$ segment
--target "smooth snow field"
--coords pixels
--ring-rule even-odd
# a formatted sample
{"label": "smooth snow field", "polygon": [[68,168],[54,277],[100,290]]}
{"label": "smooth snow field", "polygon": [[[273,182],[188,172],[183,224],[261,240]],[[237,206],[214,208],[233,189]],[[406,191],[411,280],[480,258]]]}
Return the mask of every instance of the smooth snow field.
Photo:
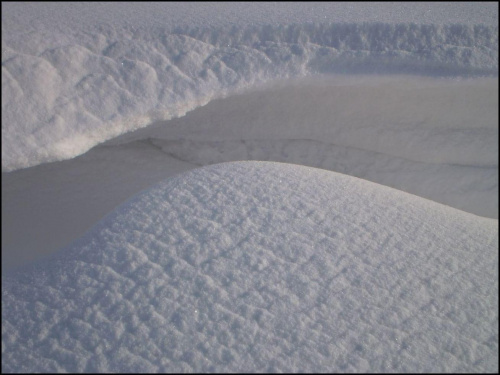
{"label": "smooth snow field", "polygon": [[18,3],[2,3],[2,372],[498,372],[498,3],[451,3],[266,3]]}

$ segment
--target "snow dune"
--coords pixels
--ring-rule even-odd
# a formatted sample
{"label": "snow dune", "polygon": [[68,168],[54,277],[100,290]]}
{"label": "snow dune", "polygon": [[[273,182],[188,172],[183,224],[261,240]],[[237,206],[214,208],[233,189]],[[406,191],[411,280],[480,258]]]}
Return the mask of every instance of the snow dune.
{"label": "snow dune", "polygon": [[[394,187],[483,216],[498,218],[498,119],[498,8],[492,3],[365,3],[209,4],[199,3],[140,4],[78,3],[62,4],[2,3],[2,211],[8,219],[2,226],[2,252],[33,253],[33,243],[48,252],[75,239],[106,213],[139,190],[190,167],[216,162],[250,159],[290,162],[339,171]],[[90,155],[83,156],[83,163],[46,166],[48,162],[69,160],[109,141],[139,128],[153,130],[152,123],[164,127],[163,133],[140,133],[144,144],[167,154],[162,167],[150,167],[151,151],[141,153],[131,174],[122,173],[123,193],[109,194],[91,210],[88,203],[110,186],[99,182],[125,168],[114,162],[103,166],[89,166]],[[333,74],[345,75],[352,90],[329,81],[330,87],[311,87],[310,76],[320,81]],[[384,80],[358,78],[366,74],[391,74],[402,83],[392,87]],[[96,149],[100,162],[112,160],[126,149],[120,148],[109,154]],[[417,84],[424,77],[439,78],[431,88]],[[32,222],[33,234],[28,239],[19,224]],[[441,77],[456,79],[494,77],[453,84]],[[298,81],[290,91],[286,87],[276,91],[273,85]],[[35,188],[49,181],[58,182],[44,190]],[[414,80],[397,78],[396,73],[416,76]],[[154,176],[140,173],[140,169],[152,170]],[[144,184],[132,181],[140,174]],[[230,104],[243,112],[230,112]],[[185,128],[178,132],[178,118]],[[139,147],[133,141],[126,150]],[[209,103],[211,111],[199,107]],[[214,115],[214,106],[223,113]],[[194,118],[198,124],[187,123]]]}
{"label": "snow dune", "polygon": [[[84,234],[93,224],[129,197],[169,176],[207,164],[243,160],[261,160],[285,162],[327,169],[355,176],[415,194],[477,215],[498,218],[498,78],[455,79],[390,75],[330,75],[282,81],[213,101],[179,118],[156,123],[138,131],[128,133],[97,146],[82,156],[73,159],[5,173],[2,177],[2,268],[10,268],[56,250]],[[25,232],[27,226],[31,230],[28,237]]]}
{"label": "snow dune", "polygon": [[498,372],[498,4],[492,3],[184,3],[2,3],[2,372],[480,372]]}
{"label": "snow dune", "polygon": [[47,259],[2,279],[2,372],[58,371],[81,372],[176,372],[185,371],[208,372],[296,372],[498,372],[498,221],[479,217],[393,189],[342,174],[303,166],[264,162],[236,162],[204,167],[170,178],[124,203],[74,244]]}

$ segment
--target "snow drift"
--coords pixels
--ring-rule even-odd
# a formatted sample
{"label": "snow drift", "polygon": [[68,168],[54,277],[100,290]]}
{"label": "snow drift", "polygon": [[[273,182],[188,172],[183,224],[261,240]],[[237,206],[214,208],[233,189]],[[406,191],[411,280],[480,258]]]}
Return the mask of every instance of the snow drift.
{"label": "snow drift", "polygon": [[106,217],[77,242],[49,258],[2,279],[2,372],[150,372],[275,372],[498,372],[498,221],[482,218],[384,186],[349,176],[308,167],[262,162],[237,162],[206,167],[173,177],[134,197]]}
{"label": "snow drift", "polygon": [[498,28],[490,25],[443,25],[370,23],[356,24],[336,24],[310,24],[206,28],[198,27],[118,27],[102,25],[91,30],[46,28],[37,29],[24,35],[5,27],[2,38],[2,171],[11,171],[53,161],[63,160],[80,155],[101,142],[160,120],[166,120],[184,115],[189,111],[214,99],[273,80],[325,73],[401,73],[437,76],[496,76],[498,68]]}
{"label": "snow drift", "polygon": [[481,216],[498,219],[498,78],[455,79],[394,75],[324,75],[271,83],[263,87],[213,101],[176,119],[161,121],[134,132],[129,132],[93,148],[85,154],[70,160],[45,164],[2,174],[2,269],[7,269],[61,248],[82,235],[99,220],[126,199],[168,177],[200,166],[228,161],[253,160],[286,162],[337,171],[401,190]]}
{"label": "snow drift", "polygon": [[[81,238],[46,259],[2,274],[2,372],[181,372],[313,371],[324,372],[498,372],[498,220],[483,218],[380,185],[325,170],[275,163],[249,162],[220,164],[165,178],[207,164],[246,159],[283,161],[339,171],[400,189],[479,215],[498,217],[498,5],[493,3],[154,3],[12,3],[2,3],[2,270],[55,251],[76,238]],[[145,191],[114,210],[115,206],[147,187]],[[80,237],[109,211],[109,215]]]}

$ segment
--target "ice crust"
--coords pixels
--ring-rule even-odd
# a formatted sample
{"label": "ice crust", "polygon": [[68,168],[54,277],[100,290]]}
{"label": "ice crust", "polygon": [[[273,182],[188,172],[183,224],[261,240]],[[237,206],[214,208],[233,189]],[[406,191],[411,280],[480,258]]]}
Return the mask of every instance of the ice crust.
{"label": "ice crust", "polygon": [[199,26],[124,26],[102,25],[89,30],[47,27],[16,33],[6,26],[2,35],[2,172],[11,171],[44,163],[72,158],[107,140],[158,121],[178,117],[212,100],[272,81],[328,73],[401,73],[434,76],[498,76],[498,26],[486,24],[469,24],[435,25],[431,24],[366,22],[362,23],[321,23],[203,27]]}
{"label": "ice crust", "polygon": [[48,259],[2,278],[2,372],[299,372],[498,372],[498,221],[479,217],[393,189],[345,175],[309,167],[269,162],[236,162],[203,167],[169,179],[127,201],[75,243]]}

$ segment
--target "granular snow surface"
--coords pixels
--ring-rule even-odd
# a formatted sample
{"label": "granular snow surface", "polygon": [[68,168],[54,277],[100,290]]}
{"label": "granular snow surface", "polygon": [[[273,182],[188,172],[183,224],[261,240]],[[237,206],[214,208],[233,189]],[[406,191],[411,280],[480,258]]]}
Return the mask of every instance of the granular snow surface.
{"label": "granular snow surface", "polygon": [[[298,6],[287,4],[282,9],[302,18],[301,23],[285,22],[265,25],[244,23],[240,26],[217,22],[210,27],[205,23],[173,21],[172,15],[189,9],[178,4],[155,4],[169,14],[162,27],[153,21],[156,9],[144,6],[152,15],[147,21],[126,23],[107,6],[108,23],[68,26],[71,15],[84,18],[91,12],[106,11],[99,5],[56,5],[50,14],[51,4],[5,4],[2,9],[2,171],[6,172],[50,162],[68,159],[84,153],[96,145],[129,131],[145,127],[156,121],[176,118],[214,99],[276,80],[335,73],[397,73],[436,76],[498,76],[498,24],[490,21],[454,23],[449,11],[445,14],[448,22],[429,24],[418,5],[414,5],[420,24],[409,13],[407,22],[383,22],[373,15],[382,13],[384,6],[371,16],[371,21],[355,21],[352,15],[340,21],[338,16],[317,22],[308,9],[322,10],[303,3]],[[496,10],[489,5],[472,3],[476,15]],[[223,8],[247,15],[244,4],[231,4]],[[281,19],[280,13],[273,5],[252,5],[264,13],[267,8]],[[132,5],[118,4],[131,13]],[[443,10],[441,5],[434,9],[434,14]],[[455,5],[455,12],[464,6]],[[335,14],[336,3],[330,13]]]}
{"label": "granular snow surface", "polygon": [[498,372],[498,4],[493,2],[275,2],[162,2],[156,3],[2,2],[2,372]]}
{"label": "granular snow surface", "polygon": [[484,217],[498,218],[498,6],[494,3],[471,2],[467,3],[202,3],[14,3],[2,3],[2,270],[9,269],[51,253],[80,237],[108,212],[139,191],[177,173],[208,164],[242,160],[278,161],[327,169],[376,182]]}
{"label": "granular snow surface", "polygon": [[303,166],[265,162],[236,162],[204,167],[167,180],[133,198],[114,211],[77,242],[51,257],[2,280],[2,372],[277,372],[498,372],[498,223],[374,183],[333,172]]}

